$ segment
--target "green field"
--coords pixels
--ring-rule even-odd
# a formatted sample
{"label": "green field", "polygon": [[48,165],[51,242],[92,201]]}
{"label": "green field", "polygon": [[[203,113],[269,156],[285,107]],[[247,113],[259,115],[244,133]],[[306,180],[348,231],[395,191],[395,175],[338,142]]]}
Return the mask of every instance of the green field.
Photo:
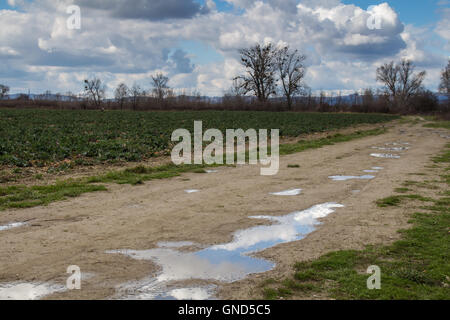
{"label": "green field", "polygon": [[367,114],[289,113],[255,112],[206,111],[198,112],[177,112],[79,111],[23,110],[1,109],[0,114],[0,165],[13,165],[21,167],[36,166],[43,166],[68,159],[77,165],[119,161],[139,161],[167,153],[171,147],[170,138],[174,129],[183,128],[193,132],[194,120],[203,120],[203,129],[216,128],[223,132],[227,129],[280,129],[280,136],[296,136],[306,133],[318,132],[348,127],[359,124],[371,124],[389,121],[398,118],[390,115]]}

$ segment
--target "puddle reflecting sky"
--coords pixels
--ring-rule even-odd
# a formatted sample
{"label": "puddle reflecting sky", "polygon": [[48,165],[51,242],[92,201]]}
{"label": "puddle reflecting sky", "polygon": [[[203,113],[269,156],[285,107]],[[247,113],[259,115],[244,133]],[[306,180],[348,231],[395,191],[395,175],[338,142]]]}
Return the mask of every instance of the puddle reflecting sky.
{"label": "puddle reflecting sky", "polygon": [[354,176],[348,176],[338,175],[336,176],[330,176],[329,178],[333,180],[334,181],[339,181],[356,180],[354,179],[361,180],[370,180],[375,178],[376,177],[372,175]]}
{"label": "puddle reflecting sky", "polygon": [[25,225],[26,223],[21,222],[17,222],[15,223],[11,223],[6,225],[0,226],[0,231],[3,231],[8,230],[14,228],[20,227]]}
{"label": "puddle reflecting sky", "polygon": [[371,155],[372,157],[381,158],[395,159],[399,159],[402,158],[398,155],[392,154],[373,153]]}
{"label": "puddle reflecting sky", "polygon": [[189,194],[194,193],[196,193],[200,191],[201,190],[193,189],[189,189],[184,191]]}
{"label": "puddle reflecting sky", "polygon": [[318,219],[325,217],[344,205],[334,203],[326,203],[317,205],[306,210],[292,213],[288,215],[279,217],[267,216],[255,216],[250,218],[270,220],[274,224],[266,226],[259,226],[235,232],[232,242],[216,245],[194,252],[182,252],[166,247],[140,251],[136,250],[120,250],[108,251],[108,253],[117,253],[126,255],[134,259],[143,260],[150,260],[156,263],[162,268],[156,278],[148,278],[136,283],[125,284],[124,288],[127,293],[125,298],[138,299],[146,298],[151,299],[175,299],[183,293],[192,292],[203,294],[202,299],[206,299],[204,295],[208,292],[208,298],[213,293],[201,287],[189,292],[188,288],[170,288],[170,282],[190,280],[211,280],[229,283],[243,279],[250,274],[269,271],[275,266],[272,262],[259,258],[249,256],[249,254],[269,248],[279,244],[300,240],[315,229],[319,223]]}
{"label": "puddle reflecting sky", "polygon": [[409,147],[373,147],[371,148],[385,151],[395,151],[399,152],[409,150]]}
{"label": "puddle reflecting sky", "polygon": [[0,284],[0,300],[34,300],[39,299],[51,294],[61,291],[65,290],[65,287],[53,285],[45,283],[41,284],[31,283],[11,283],[7,284]]}
{"label": "puddle reflecting sky", "polygon": [[287,190],[279,192],[271,193],[270,193],[271,195],[282,196],[293,196],[300,195],[302,191],[302,189],[290,189],[292,190]]}

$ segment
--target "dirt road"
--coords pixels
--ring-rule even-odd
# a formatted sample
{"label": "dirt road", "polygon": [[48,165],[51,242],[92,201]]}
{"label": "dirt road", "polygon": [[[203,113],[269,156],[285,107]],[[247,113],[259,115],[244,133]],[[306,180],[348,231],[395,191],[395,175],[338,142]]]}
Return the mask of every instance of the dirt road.
{"label": "dirt road", "polygon": [[[343,205],[321,220],[322,224],[302,240],[281,243],[256,254],[277,265],[273,270],[251,275],[243,280],[227,283],[219,280],[209,281],[201,277],[196,280],[179,279],[178,285],[196,287],[215,285],[214,297],[230,299],[259,298],[261,293],[257,287],[261,280],[269,277],[280,278],[291,273],[294,262],[318,257],[332,250],[363,248],[366,244],[389,243],[398,238],[397,230],[407,226],[407,216],[402,208],[379,210],[374,201],[393,194],[393,190],[408,178],[409,174],[426,172],[425,168],[431,157],[441,151],[448,139],[440,135],[448,135],[445,130],[423,128],[422,125],[404,125],[396,124],[387,134],[366,138],[282,157],[279,175],[262,177],[257,166],[243,166],[235,168],[219,168],[217,172],[206,174],[189,173],[177,178],[149,182],[141,186],[111,185],[108,192],[83,195],[78,198],[52,204],[46,207],[0,212],[0,226],[15,222],[28,221],[25,225],[0,232],[0,285],[24,283],[48,283],[65,286],[67,277],[66,270],[69,265],[78,265],[83,274],[81,290],[61,291],[44,297],[50,299],[97,299],[120,298],[118,287],[147,279],[147,283],[160,274],[161,268],[155,261],[133,258],[126,255],[107,252],[120,249],[144,250],[157,248],[160,242],[186,242],[183,252],[197,252],[202,249],[231,242],[236,231],[260,225],[273,225],[272,221],[248,218],[261,215],[281,216],[307,209],[315,205],[333,202]],[[353,176],[374,175],[374,179],[356,179],[344,181],[334,181],[328,176],[347,175]],[[269,193],[302,188],[301,194],[292,196],[277,196]],[[375,158],[372,153],[385,153],[401,155],[399,159]],[[405,147],[409,150],[380,150],[372,147],[390,148]],[[288,164],[298,164],[300,168],[288,168]],[[185,190],[199,190],[189,194]]]}

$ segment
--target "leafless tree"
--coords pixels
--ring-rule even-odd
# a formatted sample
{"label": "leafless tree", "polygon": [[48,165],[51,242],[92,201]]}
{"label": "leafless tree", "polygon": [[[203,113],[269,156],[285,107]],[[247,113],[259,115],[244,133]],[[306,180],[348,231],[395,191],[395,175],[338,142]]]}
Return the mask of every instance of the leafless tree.
{"label": "leafless tree", "polygon": [[100,108],[103,99],[104,99],[106,88],[105,86],[99,78],[95,78],[91,80],[88,79],[84,80],[84,87],[85,93],[90,100],[93,101],[94,105],[98,108]]}
{"label": "leafless tree", "polygon": [[448,95],[450,94],[450,61],[449,59],[448,64],[441,74],[441,82],[439,87],[439,91]]}
{"label": "leafless tree", "polygon": [[270,96],[276,93],[275,69],[275,60],[276,50],[274,50],[273,45],[269,44],[262,46],[259,44],[247,49],[241,49],[239,52],[241,56],[241,62],[246,70],[246,75],[239,76],[235,79],[241,82],[242,90],[245,94],[252,92],[260,102],[266,102]]}
{"label": "leafless tree", "polygon": [[133,110],[136,110],[139,104],[139,101],[142,96],[146,94],[144,92],[139,85],[135,83],[131,88],[130,91],[130,95],[133,108]]}
{"label": "leafless tree", "polygon": [[414,74],[415,67],[411,61],[407,60],[403,60],[399,66],[399,77],[400,83],[399,90],[400,100],[403,106],[404,106],[409,102],[412,97],[422,91],[423,91],[423,85],[422,85],[426,75],[426,71],[419,72],[418,74]]}
{"label": "leafless tree", "polygon": [[0,84],[0,98],[3,98],[4,97],[9,93],[10,89],[8,86]]}
{"label": "leafless tree", "polygon": [[117,102],[120,106],[120,109],[123,109],[123,106],[126,100],[129,95],[129,91],[130,91],[126,84],[122,83],[120,83],[115,90],[115,98]]}
{"label": "leafless tree", "polygon": [[399,70],[398,66],[394,65],[394,64],[393,60],[392,62],[383,65],[377,69],[377,81],[383,83],[385,87],[387,92],[389,92],[394,99],[397,95],[398,78],[399,74]]}
{"label": "leafless tree", "polygon": [[303,80],[306,74],[306,69],[304,63],[306,59],[306,55],[300,54],[298,50],[290,50],[288,46],[277,50],[275,58],[276,67],[277,69],[282,87],[283,94],[286,98],[287,104],[290,111],[292,108],[292,100],[294,96],[303,93],[305,87]]}
{"label": "leafless tree", "polygon": [[412,97],[423,91],[423,85],[422,85],[426,75],[426,70],[418,73],[414,73],[415,67],[411,60],[403,60],[395,66],[393,62],[384,65],[377,69],[377,81],[382,82],[385,86],[386,90],[390,93],[391,97],[396,104],[400,104],[401,107],[406,107]]}
{"label": "leafless tree", "polygon": [[161,73],[159,73],[154,76],[152,76],[153,86],[153,92],[157,99],[161,101],[167,96],[168,91],[169,87],[168,84],[169,78]]}

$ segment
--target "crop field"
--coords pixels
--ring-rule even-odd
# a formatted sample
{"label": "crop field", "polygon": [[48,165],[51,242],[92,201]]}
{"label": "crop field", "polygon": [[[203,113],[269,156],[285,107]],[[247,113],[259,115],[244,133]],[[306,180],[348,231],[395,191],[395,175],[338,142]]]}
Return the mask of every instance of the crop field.
{"label": "crop field", "polygon": [[203,129],[216,128],[223,132],[227,129],[266,129],[279,128],[281,137],[293,137],[305,134],[349,127],[360,124],[374,124],[388,121],[398,118],[390,115],[368,114],[287,113],[214,111],[190,112],[130,112],[112,111],[108,112],[92,111],[16,110],[5,110],[0,110],[0,165],[13,165],[21,167],[40,166],[69,159],[76,165],[104,162],[127,161],[140,161],[167,153],[171,146],[171,134],[176,129],[183,128],[193,132],[194,121],[199,120],[203,121]]}

